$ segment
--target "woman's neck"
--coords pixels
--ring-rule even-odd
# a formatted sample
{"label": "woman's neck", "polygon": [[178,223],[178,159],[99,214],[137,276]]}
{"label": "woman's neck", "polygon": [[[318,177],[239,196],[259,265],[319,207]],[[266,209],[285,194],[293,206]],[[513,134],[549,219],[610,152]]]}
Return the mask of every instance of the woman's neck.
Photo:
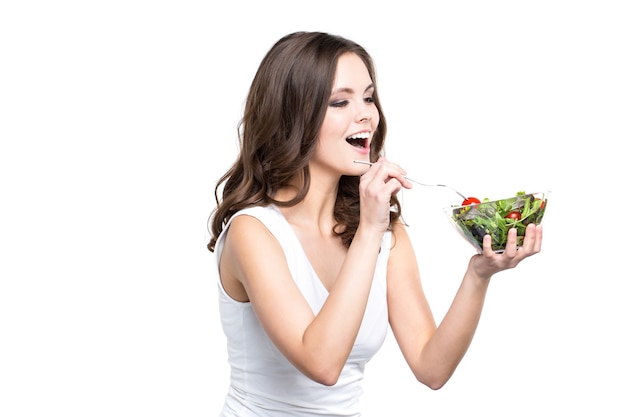
{"label": "woman's neck", "polygon": [[[321,181],[319,177],[312,176],[309,189],[303,201],[291,207],[281,207],[281,211],[290,224],[297,225],[300,227],[314,227],[319,228],[320,232],[327,233],[331,233],[336,222],[334,216],[334,210],[338,186],[338,179],[335,181]],[[275,199],[281,201],[287,201],[296,196],[302,185],[298,184],[291,185],[293,186],[283,188],[277,191]]]}

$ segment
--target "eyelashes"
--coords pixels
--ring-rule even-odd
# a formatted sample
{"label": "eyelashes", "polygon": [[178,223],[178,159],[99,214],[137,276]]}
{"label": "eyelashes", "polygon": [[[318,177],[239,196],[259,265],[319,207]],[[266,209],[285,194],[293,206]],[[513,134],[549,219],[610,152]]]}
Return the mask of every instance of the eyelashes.
{"label": "eyelashes", "polygon": [[330,107],[341,108],[341,107],[345,107],[348,105],[348,101],[347,100],[343,100],[341,101],[331,102],[330,105]]}
{"label": "eyelashes", "polygon": [[[340,100],[338,101],[334,101],[330,102],[329,106],[331,107],[340,108],[345,107],[349,104],[349,100]],[[371,97],[366,97],[365,96],[364,101],[369,104],[374,104],[374,100],[373,96]]]}

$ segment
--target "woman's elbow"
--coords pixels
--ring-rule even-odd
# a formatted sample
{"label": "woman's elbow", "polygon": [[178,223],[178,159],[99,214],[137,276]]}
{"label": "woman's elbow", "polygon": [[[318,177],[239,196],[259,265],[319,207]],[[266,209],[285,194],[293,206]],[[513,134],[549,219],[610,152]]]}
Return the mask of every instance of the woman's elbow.
{"label": "woman's elbow", "polygon": [[317,366],[309,364],[309,366],[306,366],[302,371],[307,377],[316,382],[323,385],[327,386],[331,386],[335,385],[338,381],[342,371],[343,367],[333,366],[328,366],[328,364]]}
{"label": "woman's elbow", "polygon": [[446,383],[448,381],[432,381],[434,382],[424,383],[424,385],[425,385],[432,390],[436,391],[437,390],[441,389]]}
{"label": "woman's elbow", "polygon": [[417,380],[424,385],[434,391],[438,390],[445,386],[450,379],[451,375],[438,375],[422,376],[416,375]]}

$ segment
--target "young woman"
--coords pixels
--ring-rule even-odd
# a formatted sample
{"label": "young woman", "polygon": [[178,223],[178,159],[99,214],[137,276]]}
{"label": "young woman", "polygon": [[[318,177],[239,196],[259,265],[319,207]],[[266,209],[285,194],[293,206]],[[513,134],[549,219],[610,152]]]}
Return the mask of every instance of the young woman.
{"label": "young woman", "polygon": [[[422,288],[417,261],[407,232],[401,220],[401,208],[396,194],[403,188],[411,188],[403,168],[381,156],[387,128],[377,93],[374,63],[364,48],[342,37],[316,32],[297,32],[281,38],[263,58],[251,86],[240,126],[240,153],[233,166],[219,180],[214,193],[218,204],[211,218],[212,238],[208,247],[216,256],[221,320],[227,340],[231,380],[221,416],[360,416],[359,402],[364,366],[381,347],[389,325],[415,378],[432,389],[439,389],[448,381],[467,350],[476,330],[491,276],[512,267],[541,250],[542,227],[529,225],[522,248],[516,248],[515,229],[511,230],[504,254],[493,253],[489,235],[484,238],[485,253],[472,256],[455,298],[441,323],[437,326]],[[353,161],[373,162],[371,166]]]}

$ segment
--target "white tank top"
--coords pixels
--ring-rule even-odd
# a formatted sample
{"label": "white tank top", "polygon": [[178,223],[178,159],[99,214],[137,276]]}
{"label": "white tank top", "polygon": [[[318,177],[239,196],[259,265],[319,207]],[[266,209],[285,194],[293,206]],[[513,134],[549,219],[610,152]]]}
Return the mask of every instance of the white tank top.
{"label": "white tank top", "polygon": [[[361,416],[359,399],[362,392],[362,381],[365,365],[381,347],[387,333],[388,325],[386,294],[386,274],[391,238],[391,232],[385,233],[378,258],[375,273],[365,314],[354,346],[337,383],[332,386],[325,386],[310,379],[300,372],[279,352],[262,328],[249,302],[239,302],[229,297],[222,286],[217,268],[230,221],[217,240],[215,248],[215,265],[218,278],[219,307],[222,325],[226,338],[231,382],[220,417],[260,417]],[[319,312],[329,294],[312,267],[295,233],[278,208],[271,205],[267,207],[254,207],[239,211],[234,217],[245,214],[258,218],[281,244],[294,280],[315,314]]]}

